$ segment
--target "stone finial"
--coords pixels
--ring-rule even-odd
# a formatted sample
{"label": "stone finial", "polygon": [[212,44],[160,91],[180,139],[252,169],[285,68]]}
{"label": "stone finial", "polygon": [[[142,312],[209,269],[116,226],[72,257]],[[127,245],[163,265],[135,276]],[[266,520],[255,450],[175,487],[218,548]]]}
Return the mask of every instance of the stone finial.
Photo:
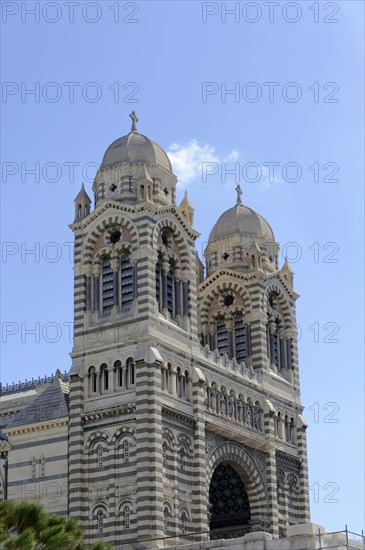
{"label": "stone finial", "polygon": [[137,116],[135,111],[131,111],[133,112],[128,116],[130,117],[132,121],[131,132],[137,132],[137,129],[136,124],[139,120]]}
{"label": "stone finial", "polygon": [[185,191],[184,197],[180,204],[178,208],[187,220],[191,226],[193,226],[194,216],[194,212],[195,210],[190,201],[187,194],[187,191]]}
{"label": "stone finial", "polygon": [[74,223],[82,219],[87,216],[90,212],[91,200],[85,190],[83,182],[80,191],[74,200],[75,204],[75,218]]}
{"label": "stone finial", "polygon": [[237,206],[240,205],[242,205],[242,190],[239,184],[238,184],[235,189],[235,190],[237,193]]}

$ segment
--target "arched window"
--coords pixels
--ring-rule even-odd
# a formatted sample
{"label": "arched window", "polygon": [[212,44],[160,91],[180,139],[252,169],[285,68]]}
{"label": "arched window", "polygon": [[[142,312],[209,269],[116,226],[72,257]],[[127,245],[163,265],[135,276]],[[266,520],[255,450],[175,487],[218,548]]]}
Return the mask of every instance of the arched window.
{"label": "arched window", "polygon": [[36,458],[34,457],[31,458],[30,471],[31,469],[30,473],[31,475],[30,474],[31,479],[35,479],[36,477]]}
{"label": "arched window", "polygon": [[249,356],[248,335],[248,328],[244,324],[243,313],[236,313],[234,316],[234,326],[235,348],[235,357],[238,362],[242,362],[247,360]]}
{"label": "arched window", "polygon": [[163,243],[165,247],[170,248],[172,247],[173,241],[172,233],[168,228],[164,228],[161,234],[161,238]]}
{"label": "arched window", "polygon": [[162,463],[165,464],[167,463],[167,442],[165,441],[163,441],[162,446]]}
{"label": "arched window", "polygon": [[132,265],[130,261],[130,257],[128,253],[121,255],[121,307],[122,311],[129,310],[134,298],[134,270]]}
{"label": "arched window", "polygon": [[124,507],[123,512],[124,526],[124,530],[128,530],[130,529],[131,517],[131,512],[130,505],[129,507],[128,505]]}
{"label": "arched window", "polygon": [[45,468],[46,460],[44,456],[41,456],[40,461],[40,477],[45,477]]}
{"label": "arched window", "polygon": [[117,384],[120,387],[124,386],[123,385],[123,372],[122,365],[120,360],[116,360],[114,364],[114,369],[116,373],[116,376]]}
{"label": "arched window", "polygon": [[180,519],[180,531],[182,535],[186,534],[187,522],[187,515],[185,511],[184,510],[181,512]]}
{"label": "arched window", "polygon": [[294,419],[295,418],[291,417],[288,427],[288,442],[294,444],[295,442],[295,434]]}
{"label": "arched window", "polygon": [[185,469],[185,450],[182,446],[179,451],[179,467],[182,471],[183,470]]}
{"label": "arched window", "polygon": [[133,386],[135,382],[135,364],[133,359],[132,358],[128,358],[126,364],[126,377],[127,387]]}
{"label": "arched window", "polygon": [[290,441],[289,434],[289,419],[287,415],[285,415],[284,420],[284,425],[285,441],[288,442]]}
{"label": "arched window", "polygon": [[124,463],[128,463],[129,462],[130,454],[130,448],[129,441],[127,438],[123,443],[123,457]]}
{"label": "arched window", "polygon": [[104,457],[104,450],[102,445],[100,443],[97,448],[97,463],[99,468],[103,467]]}
{"label": "arched window", "polygon": [[96,393],[97,389],[97,375],[95,367],[94,368],[93,366],[89,368],[89,372],[90,388],[90,394]]}
{"label": "arched window", "polygon": [[104,530],[104,514],[102,509],[99,509],[97,512],[97,530],[98,534],[102,534]]}
{"label": "arched window", "polygon": [[166,535],[168,528],[168,524],[169,510],[167,506],[164,506],[163,513],[163,520],[164,532]]}
{"label": "arched window", "polygon": [[181,398],[183,397],[182,392],[182,379],[183,377],[182,372],[180,367],[177,367],[176,376],[176,392],[177,396]]}
{"label": "arched window", "polygon": [[298,498],[300,491],[299,481],[296,475],[290,473],[287,478],[287,496],[288,512],[288,516],[289,524],[293,524],[296,520],[298,512]]}
{"label": "arched window", "polygon": [[111,266],[110,259],[105,257],[102,263],[102,311],[103,315],[110,315],[114,302],[114,279],[113,272]]}
{"label": "arched window", "polygon": [[167,276],[167,308],[171,318],[175,319],[175,263],[171,259],[169,269]]}
{"label": "arched window", "polygon": [[188,401],[190,401],[190,381],[189,372],[187,371],[186,370],[184,374],[183,387],[183,398],[187,400]]}
{"label": "arched window", "polygon": [[282,438],[282,418],[280,410],[277,414],[276,419],[276,433],[277,437]]}
{"label": "arched window", "polygon": [[105,392],[106,391],[109,389],[109,381],[108,368],[106,364],[105,363],[100,366],[100,371],[102,384],[102,388]]}
{"label": "arched window", "polygon": [[216,327],[217,331],[217,348],[220,354],[223,355],[224,353],[228,353],[228,336],[225,319],[221,317],[217,319]]}

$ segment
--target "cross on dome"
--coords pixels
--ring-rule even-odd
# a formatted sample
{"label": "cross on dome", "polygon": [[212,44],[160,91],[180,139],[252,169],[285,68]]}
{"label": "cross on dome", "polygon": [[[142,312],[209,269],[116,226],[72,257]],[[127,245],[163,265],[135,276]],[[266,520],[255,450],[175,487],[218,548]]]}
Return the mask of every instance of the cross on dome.
{"label": "cross on dome", "polygon": [[242,190],[239,184],[238,184],[235,189],[235,190],[237,193],[237,205],[242,205]]}
{"label": "cross on dome", "polygon": [[136,124],[139,120],[137,116],[135,111],[131,111],[133,112],[128,116],[130,117],[132,121],[131,132],[137,132],[137,129]]}

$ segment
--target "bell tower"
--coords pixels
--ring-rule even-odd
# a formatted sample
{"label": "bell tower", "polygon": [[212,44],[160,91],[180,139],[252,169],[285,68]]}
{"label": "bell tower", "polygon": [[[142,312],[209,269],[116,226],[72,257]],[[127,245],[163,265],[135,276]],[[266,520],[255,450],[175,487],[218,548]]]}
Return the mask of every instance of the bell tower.
{"label": "bell tower", "polygon": [[[71,228],[75,235],[74,340],[70,378],[70,514],[79,518],[90,542],[99,536],[113,544],[131,541],[149,546],[152,539],[160,546],[166,536],[173,537],[185,530],[192,519],[190,507],[197,497],[190,484],[190,461],[195,448],[193,418],[193,387],[196,375],[192,366],[192,348],[199,347],[197,325],[195,240],[198,234],[191,225],[192,218],[177,208],[175,200],[176,180],[167,155],[157,144],[136,131],[137,116],[132,113],[132,132],[109,145],[94,182],[95,209],[91,212],[84,187],[76,199],[76,218]],[[179,453],[180,471],[176,473],[173,467]],[[172,429],[178,421],[182,424],[180,430]],[[78,205],[83,201],[88,207]]]}
{"label": "bell tower", "polygon": [[293,273],[287,262],[279,269],[277,244],[271,227],[263,217],[243,204],[241,187],[237,185],[237,204],[222,215],[212,229],[205,253],[207,275],[194,247],[198,234],[193,225],[194,209],[187,196],[176,206],[176,180],[169,158],[160,146],[137,131],[138,116],[133,111],[131,131],[108,146],[93,184],[94,210],[83,186],[75,201],[76,217],[71,226],[75,239],[74,274],[74,341],[70,379],[69,459],[69,511],[85,530],[87,543],[102,539],[118,548],[161,548],[212,539],[237,537],[254,530],[269,531],[274,537],[284,536],[289,525],[309,522],[305,426],[300,401],[295,312],[296,293],[293,288]]}
{"label": "bell tower", "polygon": [[[253,210],[243,204],[241,188],[238,184],[236,205],[222,214],[212,229],[205,252],[208,276],[198,287],[198,302],[200,339],[207,357],[214,358],[227,369],[225,376],[212,372],[207,373],[207,402],[206,433],[218,434],[226,440],[226,459],[217,462],[217,467],[233,468],[232,478],[241,469],[238,457],[235,465],[229,457],[229,447],[234,445],[237,455],[247,452],[258,464],[262,475],[260,488],[265,488],[265,497],[260,497],[260,505],[266,500],[266,510],[260,508],[256,496],[250,496],[249,491],[252,481],[243,475],[239,476],[247,491],[248,501],[245,513],[241,512],[241,525],[253,525],[276,536],[285,536],[290,525],[309,522],[309,504],[305,426],[300,399],[295,304],[298,296],[293,287],[293,273],[287,261],[279,270],[278,259],[279,246],[267,221]],[[239,529],[230,517],[235,512],[227,507],[226,515],[220,514],[215,502],[216,481],[214,472],[211,484],[211,495],[213,535],[219,538]],[[236,381],[228,380],[228,371],[233,371]]]}

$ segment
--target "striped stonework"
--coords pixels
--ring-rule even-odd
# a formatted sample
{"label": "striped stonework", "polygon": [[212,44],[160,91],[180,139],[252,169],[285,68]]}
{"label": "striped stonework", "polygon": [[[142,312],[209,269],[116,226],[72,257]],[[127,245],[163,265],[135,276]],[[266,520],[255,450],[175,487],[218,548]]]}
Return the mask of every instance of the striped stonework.
{"label": "striped stonework", "polygon": [[227,462],[235,467],[243,482],[249,499],[252,521],[260,521],[267,518],[267,490],[263,479],[262,474],[257,465],[250,455],[242,446],[230,441],[219,445],[209,456],[207,462],[207,475],[208,488],[215,469],[220,463]]}
{"label": "striped stonework", "polygon": [[277,469],[275,448],[273,448],[272,443],[275,437],[273,414],[271,410],[266,410],[264,416],[264,425],[265,435],[268,442],[269,451],[266,455],[266,480],[268,496],[268,521],[270,525],[270,531],[276,538],[279,534],[278,525],[278,505],[277,484],[276,469]]}
{"label": "striped stonework", "polygon": [[204,418],[205,387],[204,378],[201,374],[201,371],[196,369],[196,379],[193,384],[192,398],[193,406],[193,413],[197,419],[195,424],[194,435],[194,450],[192,474],[192,503],[191,507],[192,523],[192,532],[196,531],[197,535],[190,538],[193,540],[206,540],[209,527],[207,520],[207,501],[206,468],[205,464],[206,460],[205,427]]}
{"label": "striped stonework", "polygon": [[153,359],[154,352],[148,353],[146,348],[145,359],[136,361],[136,438],[138,459],[137,464],[137,474],[136,485],[137,489],[136,502],[136,518],[138,533],[138,540],[141,544],[140,548],[162,547],[164,535],[163,522],[163,480],[162,447],[161,389],[160,363]]}
{"label": "striped stonework", "polygon": [[[134,130],[110,146],[94,182],[95,210],[90,212],[91,201],[83,187],[76,201],[76,221],[70,225],[74,235],[74,339],[68,385],[60,381],[57,387],[39,391],[33,387],[11,400],[0,394],[2,430],[14,442],[9,454],[9,491],[15,500],[27,499],[43,502],[47,510],[76,518],[85,532],[87,545],[103,540],[118,550],[135,550],[178,547],[190,542],[196,548],[210,545],[209,537],[240,537],[250,531],[265,531],[260,549],[271,537],[284,537],[293,525],[310,521],[306,437],[301,405],[295,304],[298,297],[293,287],[293,274],[287,262],[279,270],[278,247],[268,222],[241,202],[241,191],[237,186],[237,204],[221,216],[211,233],[205,252],[207,275],[194,247],[199,234],[192,226],[194,209],[186,196],[178,208],[175,202],[177,181],[168,158],[159,146]],[[44,407],[62,411],[60,418],[41,418],[35,405],[43,402]],[[48,503],[44,493],[48,483],[61,488],[59,500]],[[215,548],[230,547],[217,542]]]}
{"label": "striped stonework", "polygon": [[68,504],[69,510],[69,515],[78,519],[83,527],[87,526],[88,505],[85,499],[85,491],[83,475],[84,467],[83,439],[84,441],[82,421],[81,418],[83,410],[83,399],[84,387],[83,380],[77,375],[71,375],[70,380],[69,444],[68,468],[69,480],[69,500]]}
{"label": "striped stonework", "polygon": [[297,439],[298,451],[301,462],[299,473],[300,495],[300,503],[298,507],[298,515],[302,523],[310,522],[310,505],[308,488],[309,484],[308,475],[308,460],[307,455],[306,426],[303,421],[300,421],[297,431]]}

